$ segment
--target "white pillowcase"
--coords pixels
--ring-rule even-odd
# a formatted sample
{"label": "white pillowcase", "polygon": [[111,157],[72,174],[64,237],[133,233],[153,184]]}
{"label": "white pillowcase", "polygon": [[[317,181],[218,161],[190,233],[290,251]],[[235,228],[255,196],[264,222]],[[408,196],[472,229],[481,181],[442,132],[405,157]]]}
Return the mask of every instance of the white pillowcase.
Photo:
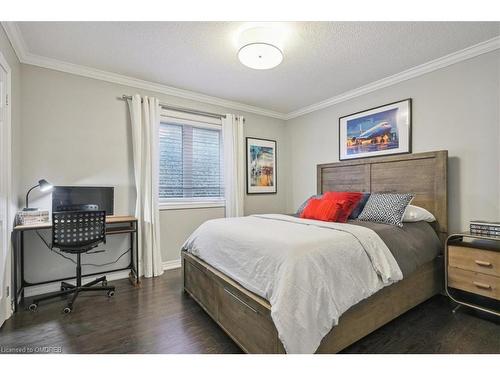
{"label": "white pillowcase", "polygon": [[404,213],[403,218],[403,222],[416,222],[421,221],[432,222],[436,221],[434,215],[425,209],[417,206],[412,205],[408,205]]}

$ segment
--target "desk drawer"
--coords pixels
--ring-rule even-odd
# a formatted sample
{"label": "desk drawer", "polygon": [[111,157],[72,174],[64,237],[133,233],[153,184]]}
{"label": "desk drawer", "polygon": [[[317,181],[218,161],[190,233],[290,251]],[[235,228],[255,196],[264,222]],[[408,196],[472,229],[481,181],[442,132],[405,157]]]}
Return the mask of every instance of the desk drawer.
{"label": "desk drawer", "polygon": [[484,274],[452,267],[448,267],[448,286],[453,288],[462,290],[495,299],[500,301],[500,278]]}
{"label": "desk drawer", "polygon": [[500,252],[486,250],[468,247],[456,246],[448,246],[448,258],[449,266],[490,275],[500,277]]}

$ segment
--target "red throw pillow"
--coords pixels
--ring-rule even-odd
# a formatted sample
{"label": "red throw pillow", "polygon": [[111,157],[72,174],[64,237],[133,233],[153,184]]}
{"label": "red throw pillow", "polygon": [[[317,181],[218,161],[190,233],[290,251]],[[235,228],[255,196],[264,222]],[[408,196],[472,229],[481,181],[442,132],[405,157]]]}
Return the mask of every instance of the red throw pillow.
{"label": "red throw pillow", "polygon": [[320,204],[315,213],[315,219],[319,220],[332,222],[337,221],[339,216],[342,212],[342,208],[344,203],[343,201],[327,200],[322,199]]}
{"label": "red throw pillow", "polygon": [[322,199],[329,200],[340,201],[344,201],[344,204],[342,206],[341,211],[336,221],[346,223],[351,213],[354,209],[361,199],[363,195],[361,192],[336,192],[332,191],[324,193]]}
{"label": "red throw pillow", "polygon": [[306,207],[301,214],[301,218],[312,219],[324,221],[337,221],[339,215],[342,211],[344,201],[329,200],[319,199],[311,199],[308,203]]}
{"label": "red throw pillow", "polygon": [[316,211],[319,206],[321,202],[321,199],[311,198],[302,212],[300,216],[302,218],[306,218],[313,219],[315,215]]}

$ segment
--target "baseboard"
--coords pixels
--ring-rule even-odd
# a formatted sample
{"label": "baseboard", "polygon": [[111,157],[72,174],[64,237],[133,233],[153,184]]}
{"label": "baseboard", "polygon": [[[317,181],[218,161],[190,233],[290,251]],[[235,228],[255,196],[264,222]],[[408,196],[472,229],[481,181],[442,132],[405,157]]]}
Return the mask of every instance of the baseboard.
{"label": "baseboard", "polygon": [[[29,287],[25,288],[25,297],[29,297],[52,292],[58,291],[60,288],[60,282],[56,282],[54,283],[46,284],[37,286]],[[115,280],[124,279],[128,278],[130,270],[120,271],[121,272],[104,273],[101,275],[105,275],[109,281]],[[166,270],[176,269],[181,267],[181,258],[176,260],[168,261],[162,263],[163,269]],[[97,276],[85,277],[83,279],[83,283],[91,281],[100,275],[95,275]],[[71,283],[71,280],[67,281]]]}
{"label": "baseboard", "polygon": [[169,270],[179,268],[181,267],[181,259],[176,259],[178,260],[175,260],[163,262],[163,269],[165,270]]}
{"label": "baseboard", "polygon": [[[53,283],[36,286],[29,287],[25,288],[25,297],[29,297],[43,294],[52,292],[59,291],[61,283],[59,282],[55,282]],[[100,276],[106,276],[107,280],[110,281],[122,279],[125,279],[129,277],[130,270],[126,270],[122,271],[109,273],[104,273],[101,275],[97,275],[83,278],[82,283],[89,282]],[[68,280],[69,284],[74,280]]]}

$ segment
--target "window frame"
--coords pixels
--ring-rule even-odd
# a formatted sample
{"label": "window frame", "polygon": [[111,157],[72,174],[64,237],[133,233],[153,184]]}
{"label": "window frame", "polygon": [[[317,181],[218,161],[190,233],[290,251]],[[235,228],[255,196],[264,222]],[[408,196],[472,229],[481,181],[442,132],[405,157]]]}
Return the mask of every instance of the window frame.
{"label": "window frame", "polygon": [[[180,125],[188,125],[200,128],[215,130],[219,130],[221,133],[221,141],[222,141],[222,124],[221,119],[179,112],[177,111],[162,109],[160,113],[160,123],[168,123]],[[192,209],[201,208],[210,208],[225,207],[225,197],[212,197],[174,198],[159,198],[159,210],[166,210]],[[220,152],[222,153],[222,142]]]}

